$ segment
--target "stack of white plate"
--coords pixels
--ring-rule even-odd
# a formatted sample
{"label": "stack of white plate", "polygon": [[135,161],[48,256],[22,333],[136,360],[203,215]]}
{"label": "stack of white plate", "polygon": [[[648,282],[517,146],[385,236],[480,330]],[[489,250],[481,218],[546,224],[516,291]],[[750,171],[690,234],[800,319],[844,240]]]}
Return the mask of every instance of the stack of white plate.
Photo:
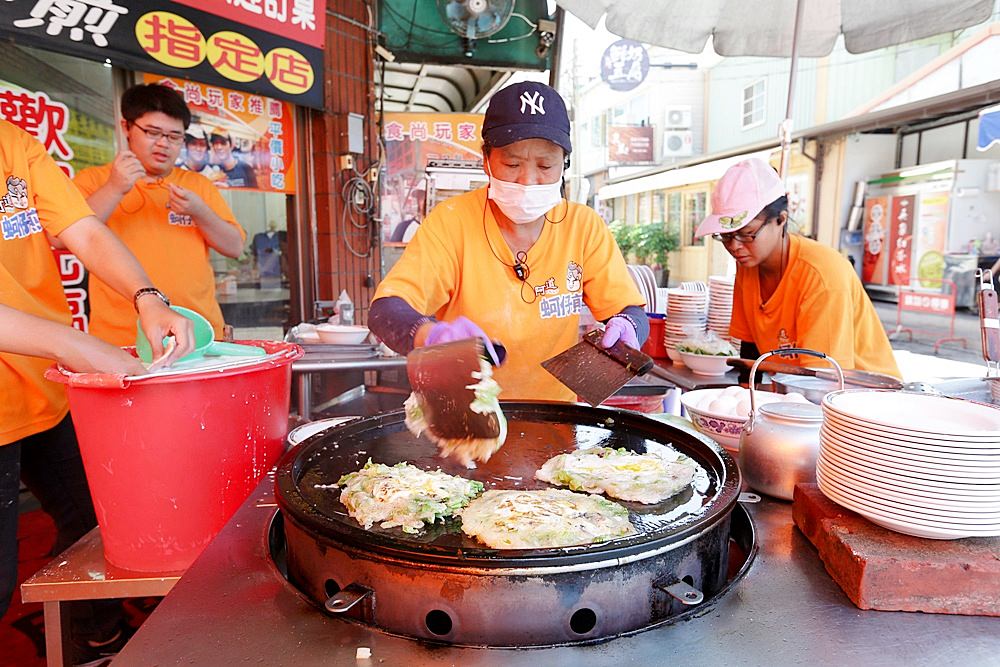
{"label": "stack of white plate", "polygon": [[828,393],[822,404],[824,415],[816,474],[820,489],[831,500],[862,515],[877,524],[900,533],[934,539],[1000,536],[1000,409],[990,405],[933,395],[870,389],[852,389]]}
{"label": "stack of white plate", "polygon": [[686,289],[668,289],[668,298],[667,309],[664,326],[664,344],[669,356],[674,363],[683,363],[676,349],[677,344],[683,339],[703,333],[706,329],[706,310],[708,299],[708,291]]}
{"label": "stack of white plate", "polygon": [[733,301],[733,294],[734,278],[724,276],[710,276],[709,281],[709,300],[707,320],[708,329],[715,332],[721,339],[730,339],[729,330]]}

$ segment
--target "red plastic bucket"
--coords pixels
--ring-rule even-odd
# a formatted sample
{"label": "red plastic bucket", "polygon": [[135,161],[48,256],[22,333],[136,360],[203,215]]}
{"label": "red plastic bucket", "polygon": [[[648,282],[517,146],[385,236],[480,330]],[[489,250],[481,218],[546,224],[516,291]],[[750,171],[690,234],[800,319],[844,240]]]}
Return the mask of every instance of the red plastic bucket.
{"label": "red plastic bucket", "polygon": [[107,562],[118,567],[145,573],[186,570],[283,453],[288,424],[292,362],[303,355],[298,345],[261,341],[240,341],[265,348],[269,355],[243,361],[231,367],[128,381],[122,376],[71,373],[62,369],[50,369],[46,377],[66,384],[71,412],[101,532]]}

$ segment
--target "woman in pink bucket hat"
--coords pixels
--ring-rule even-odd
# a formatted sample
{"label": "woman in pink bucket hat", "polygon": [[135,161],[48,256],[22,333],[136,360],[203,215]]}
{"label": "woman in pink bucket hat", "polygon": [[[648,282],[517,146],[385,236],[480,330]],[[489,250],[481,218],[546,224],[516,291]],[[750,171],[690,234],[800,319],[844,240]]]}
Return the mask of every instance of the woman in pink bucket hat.
{"label": "woman in pink bucket hat", "polygon": [[[835,250],[810,239],[788,231],[788,200],[781,180],[770,164],[752,157],[729,168],[712,192],[712,213],[703,220],[696,231],[697,236],[711,235],[720,242],[737,262],[730,335],[743,341],[740,353],[743,358],[755,359],[763,351],[794,347],[814,349],[830,355],[845,368],[885,373],[901,377],[887,337],[873,306],[849,262]],[[821,360],[806,356],[790,359],[792,363],[823,365]]]}

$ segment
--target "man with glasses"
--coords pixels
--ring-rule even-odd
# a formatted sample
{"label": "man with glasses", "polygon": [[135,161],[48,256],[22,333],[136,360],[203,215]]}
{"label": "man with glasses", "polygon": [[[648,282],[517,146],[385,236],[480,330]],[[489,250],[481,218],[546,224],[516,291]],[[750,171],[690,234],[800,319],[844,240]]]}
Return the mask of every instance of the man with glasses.
{"label": "man with glasses", "polygon": [[[900,376],[889,342],[879,319],[853,268],[838,252],[806,237],[788,233],[788,201],[781,179],[769,164],[753,157],[730,167],[712,191],[712,213],[697,227],[697,237],[708,235],[721,242],[737,264],[730,335],[742,341],[741,357],[754,359],[762,352],[783,348],[807,348],[829,354],[846,369],[866,370]],[[789,358],[790,363],[826,363],[811,357]]]}
{"label": "man with glasses", "polygon": [[[152,84],[135,86],[126,90],[121,99],[122,127],[125,145],[111,163],[82,170],[74,180],[95,212],[137,257],[155,283],[174,303],[203,314],[212,324],[217,338],[222,338],[223,316],[216,299],[214,273],[209,261],[209,247],[225,256],[236,258],[242,253],[246,235],[222,197],[207,178],[194,172],[175,167],[192,117],[181,95],[169,87]],[[115,345],[135,344],[135,318],[130,304],[98,279],[90,279],[91,333]]]}

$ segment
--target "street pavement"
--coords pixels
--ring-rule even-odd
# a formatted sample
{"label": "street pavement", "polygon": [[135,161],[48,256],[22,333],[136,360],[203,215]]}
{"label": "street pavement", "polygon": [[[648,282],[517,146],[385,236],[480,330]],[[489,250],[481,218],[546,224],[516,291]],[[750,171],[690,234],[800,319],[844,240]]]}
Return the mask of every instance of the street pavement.
{"label": "street pavement", "polygon": [[961,342],[947,342],[934,349],[935,341],[949,336],[949,317],[907,311],[902,313],[901,325],[913,329],[912,340],[905,334],[892,334],[897,326],[897,303],[872,300],[886,331],[890,334],[890,340],[905,380],[925,380],[929,378],[974,377],[985,375],[986,368],[982,353],[979,316],[966,309],[959,309],[955,314],[954,336],[965,341],[964,348]]}

